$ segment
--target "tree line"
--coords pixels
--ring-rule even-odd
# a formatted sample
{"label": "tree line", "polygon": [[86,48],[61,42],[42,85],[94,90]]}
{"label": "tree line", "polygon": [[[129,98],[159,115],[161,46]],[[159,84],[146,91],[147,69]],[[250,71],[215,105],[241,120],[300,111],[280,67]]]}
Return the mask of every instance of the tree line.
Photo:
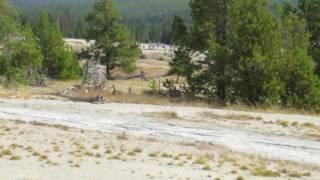
{"label": "tree line", "polygon": [[[187,6],[188,0],[164,0],[160,1],[154,0],[135,0],[134,3],[130,0],[115,0],[115,4],[119,9],[122,16],[121,21],[127,25],[133,36],[138,42],[159,42],[170,43],[170,34],[171,30],[169,24],[171,24],[173,15],[176,14],[189,20],[188,14],[189,12]],[[40,1],[34,0],[10,0],[22,13],[23,17],[32,22],[37,22],[39,15],[43,10],[47,11],[51,19],[54,20],[65,37],[74,38],[85,38],[85,30],[87,27],[86,21],[84,20],[86,15],[94,1],[88,0],[80,0],[76,1],[72,0],[58,0],[52,1],[44,0]]]}
{"label": "tree line", "polygon": [[213,99],[219,99],[230,103],[243,102],[253,105],[263,104],[320,110],[320,83],[319,79],[320,49],[320,0],[300,0],[297,6],[287,3],[285,5],[273,4],[266,0],[190,0],[192,24],[187,26],[180,17],[175,17],[172,27],[173,35],[172,40],[179,47],[175,57],[171,63],[172,73],[186,76],[190,89],[195,96],[201,94]]}
{"label": "tree line", "polygon": [[16,10],[9,5],[5,0],[0,0],[0,48],[0,75],[4,76],[7,83],[11,84],[16,82],[21,83],[28,83],[41,82],[42,76],[47,76],[59,79],[75,79],[79,77],[80,73],[80,69],[75,54],[73,54],[71,50],[65,48],[61,33],[53,22],[50,21],[48,15],[44,13],[41,17],[37,25],[33,27],[27,22],[23,22],[19,17],[19,15]]}
{"label": "tree line", "polygon": [[[202,95],[214,100],[219,99],[230,103],[243,102],[253,105],[263,104],[319,110],[320,106],[320,65],[320,27],[319,23],[320,0],[300,0],[297,6],[272,4],[267,0],[190,0],[192,23],[187,26],[182,17],[177,16],[173,19],[171,40],[178,47],[174,58],[171,63],[171,73],[187,77],[188,87],[193,96]],[[77,57],[71,50],[64,46],[62,35],[58,25],[47,13],[43,13],[36,24],[31,26],[29,22],[23,18],[4,0],[0,0],[0,75],[4,76],[9,83],[16,82],[30,83],[39,79],[44,76],[59,79],[78,79],[81,74]],[[119,13],[112,0],[96,0],[84,21],[89,25],[84,30],[86,39],[96,39],[96,44],[91,50],[102,63],[106,65],[106,77],[110,79],[114,68],[121,68],[127,71],[135,70],[135,64],[139,51],[135,40],[129,29],[123,22]]]}
{"label": "tree line", "polygon": [[[79,65],[78,56],[70,48],[65,46],[62,34],[56,22],[45,12],[42,13],[38,21],[30,26],[31,23],[19,15],[15,9],[8,4],[6,0],[0,0],[0,73],[8,84],[18,83],[31,84],[40,84],[46,76],[53,79],[79,79],[81,76],[81,70]],[[111,70],[117,67],[122,68],[127,71],[131,71],[135,70],[135,62],[140,52],[136,42],[132,36],[127,26],[122,23],[119,13],[111,0],[97,0],[94,4],[91,11],[87,15],[85,19],[89,26],[85,30],[86,38],[97,40],[94,46],[88,53],[94,52],[95,58],[100,59],[102,63],[106,65],[106,74],[107,78],[112,78]]]}

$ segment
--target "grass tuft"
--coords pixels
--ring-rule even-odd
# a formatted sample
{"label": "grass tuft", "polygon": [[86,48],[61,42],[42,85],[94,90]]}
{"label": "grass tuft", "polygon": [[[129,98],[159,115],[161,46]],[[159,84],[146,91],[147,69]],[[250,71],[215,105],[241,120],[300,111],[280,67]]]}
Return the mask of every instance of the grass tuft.
{"label": "grass tuft", "polygon": [[12,155],[10,158],[10,160],[15,160],[15,161],[23,159],[22,158],[22,157],[18,155]]}
{"label": "grass tuft", "polygon": [[2,149],[0,154],[2,154],[4,156],[8,156],[12,155],[12,154],[11,150],[7,149],[3,149],[3,151]]}
{"label": "grass tuft", "polygon": [[211,169],[210,165],[208,164],[206,164],[203,166],[203,170],[208,171],[212,170]]}
{"label": "grass tuft", "polygon": [[288,127],[289,125],[289,121],[283,120],[277,120],[276,122],[277,124],[282,126],[283,127]]}
{"label": "grass tuft", "polygon": [[255,168],[253,172],[251,173],[256,176],[269,177],[279,177],[280,175],[280,173],[275,171],[270,170],[265,168]]}
{"label": "grass tuft", "polygon": [[159,153],[160,152],[151,152],[150,154],[149,152],[149,157],[154,157],[152,158],[158,157]]}
{"label": "grass tuft", "polygon": [[241,176],[240,176],[235,179],[237,180],[245,180],[245,178]]}
{"label": "grass tuft", "polygon": [[96,150],[100,148],[101,147],[97,144],[93,145],[92,149],[95,149]]}
{"label": "grass tuft", "polygon": [[138,153],[142,153],[144,151],[140,148],[135,148],[133,151],[133,152]]}
{"label": "grass tuft", "polygon": [[167,119],[178,119],[180,118],[176,112],[170,111],[164,111],[162,112],[151,112],[145,113],[142,115],[149,117],[159,117]]}
{"label": "grass tuft", "polygon": [[116,139],[121,140],[128,140],[129,139],[127,134],[124,132],[116,137],[118,138]]}

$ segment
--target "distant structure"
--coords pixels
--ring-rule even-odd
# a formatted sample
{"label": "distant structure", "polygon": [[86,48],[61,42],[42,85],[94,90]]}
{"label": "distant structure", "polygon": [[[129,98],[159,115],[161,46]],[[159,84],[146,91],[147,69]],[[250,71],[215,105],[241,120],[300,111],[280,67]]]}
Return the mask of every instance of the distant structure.
{"label": "distant structure", "polygon": [[153,50],[158,51],[162,51],[163,53],[164,54],[170,57],[173,57],[174,55],[174,51],[178,48],[175,46],[166,44],[158,43],[140,43],[139,46],[139,48],[143,51]]}
{"label": "distant structure", "polygon": [[64,40],[66,46],[71,48],[72,49],[77,52],[81,52],[82,51],[87,50],[95,44],[95,40],[92,40],[88,41],[85,39],[77,39],[67,38],[62,39]]}
{"label": "distant structure", "polygon": [[[161,51],[165,54],[169,56],[173,56],[175,51],[177,47],[176,46],[160,43],[139,43],[138,45],[141,50],[144,51],[153,50],[157,51]],[[85,39],[77,39],[65,38],[64,41],[66,45],[67,46],[73,49],[74,51],[79,52],[86,50],[87,50],[95,44],[95,41],[93,40],[88,41]]]}
{"label": "distant structure", "polygon": [[[166,44],[158,43],[139,43],[138,45],[141,50],[143,54],[148,52],[153,53],[154,51],[168,57],[173,58],[175,55],[175,51],[179,47],[175,46]],[[66,39],[68,38],[64,39],[66,46],[71,48],[75,51],[77,52],[88,51],[95,43],[95,41],[93,40],[88,41],[84,39]],[[193,62],[199,62],[203,61],[206,57],[207,52],[203,53],[197,52],[192,52],[190,55],[192,59]],[[91,59],[89,60],[85,60],[86,64],[87,63],[91,70],[90,69],[90,73],[92,69],[100,69],[101,72],[101,68],[103,68],[99,63]],[[93,81],[95,81],[98,79],[103,79],[101,78],[96,78],[99,76],[96,74],[92,74],[92,73],[88,75],[93,77],[88,79],[97,79]],[[100,81],[102,80],[97,80]]]}
{"label": "distant structure", "polygon": [[175,46],[165,44],[159,43],[140,43],[139,46],[140,49],[143,50],[167,50],[171,49],[169,50],[174,50],[175,48]]}

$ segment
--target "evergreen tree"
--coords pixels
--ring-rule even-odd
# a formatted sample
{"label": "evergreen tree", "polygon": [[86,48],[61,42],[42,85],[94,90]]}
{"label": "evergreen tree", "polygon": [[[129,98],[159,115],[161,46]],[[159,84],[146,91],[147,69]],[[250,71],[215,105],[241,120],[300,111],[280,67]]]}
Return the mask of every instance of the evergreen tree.
{"label": "evergreen tree", "polygon": [[[312,58],[308,53],[308,49],[312,49],[312,56],[317,57],[314,53],[319,42],[317,34],[317,24],[315,20],[318,16],[316,9],[320,6],[314,7],[307,1],[300,1],[300,9],[305,8],[304,15],[299,17],[297,9],[286,3],[283,8],[275,5],[273,10],[270,10],[270,2],[266,0],[198,0],[191,0],[193,24],[191,30],[191,42],[184,42],[182,46],[190,48],[190,52],[194,56],[192,76],[188,82],[195,95],[200,93],[210,97],[218,97],[226,101],[234,101],[238,100],[253,104],[261,103],[266,104],[279,104],[301,108],[320,109],[320,89],[319,79],[314,73],[315,65]],[[175,39],[180,39],[179,33],[173,33]],[[179,29],[177,25],[172,29]],[[310,38],[308,31],[312,32]]]}
{"label": "evergreen tree", "polygon": [[95,48],[103,51],[101,57],[102,61],[106,66],[106,77],[111,79],[111,70],[117,67],[123,68],[125,70],[131,72],[135,70],[135,65],[137,57],[139,53],[138,47],[136,43],[132,37],[127,27],[121,23],[121,18],[112,1],[113,0],[97,0],[94,5],[92,10],[86,18],[88,25],[87,37],[92,38],[96,40]]}
{"label": "evergreen tree", "polygon": [[32,83],[38,80],[39,74],[41,70],[42,60],[43,62],[43,57],[38,43],[36,37],[33,32],[31,26],[27,25],[22,28],[22,29],[19,40],[16,42],[14,54],[13,52],[12,57],[12,67],[15,68],[16,73],[15,75],[16,80],[17,79],[21,81],[19,82]]}
{"label": "evergreen tree", "polygon": [[177,78],[176,82],[178,83],[179,81],[179,77],[182,76],[187,76],[187,78],[190,78],[193,71],[193,68],[191,62],[190,52],[188,48],[187,49],[186,44],[188,44],[189,38],[189,33],[183,21],[180,17],[176,16],[175,16],[173,21],[172,28],[172,42],[177,46],[177,50],[175,50],[175,56],[170,63],[171,68],[170,73],[177,74]]}
{"label": "evergreen tree", "polygon": [[190,47],[196,51],[201,52],[205,57],[198,60],[196,67],[197,71],[191,80],[190,83],[193,89],[212,97],[216,96],[223,100],[226,100],[229,93],[227,89],[230,89],[230,84],[232,72],[230,72],[232,64],[230,56],[230,50],[227,43],[228,27],[230,0],[193,0],[190,4],[192,11],[192,16],[193,20],[191,44]]}
{"label": "evergreen tree", "polygon": [[310,54],[311,52],[313,58],[316,62],[317,63],[317,67],[316,71],[319,76],[320,76],[320,22],[320,0],[299,0],[298,7],[301,13],[301,17],[305,19],[307,24],[307,28],[311,35],[310,38]]}
{"label": "evergreen tree", "polygon": [[194,39],[193,40],[193,48],[202,51],[202,50],[206,51],[212,42],[212,40],[218,41],[219,44],[225,44],[227,33],[228,9],[231,1],[229,0],[190,0],[190,6],[192,10],[191,14],[193,22],[193,27],[192,31]]}
{"label": "evergreen tree", "polygon": [[79,64],[73,52],[65,47],[62,35],[57,26],[49,20],[49,17],[47,13],[43,13],[40,18],[38,25],[36,29],[37,34],[41,48],[42,52],[44,56],[43,67],[42,65],[43,70],[49,77],[63,79],[76,79],[80,77],[80,71]]}
{"label": "evergreen tree", "polygon": [[230,15],[230,46],[233,52],[232,58],[236,60],[236,72],[233,83],[236,96],[247,102],[252,103],[260,102],[261,103],[277,103],[280,97],[281,84],[279,81],[279,75],[274,70],[276,67],[281,47],[280,46],[280,34],[277,30],[279,28],[277,19],[273,16],[269,10],[268,0],[237,0],[232,3]]}
{"label": "evergreen tree", "polygon": [[1,0],[0,3],[0,43],[0,74],[5,76],[6,80],[9,84],[16,82],[27,83],[31,83],[32,79],[37,73],[38,68],[41,66],[42,58],[41,51],[40,51],[35,37],[30,26],[21,27],[14,9],[11,8],[5,1]]}
{"label": "evergreen tree", "polygon": [[306,29],[306,24],[304,20],[299,18],[295,13],[289,13],[282,18],[282,26],[281,30],[282,34],[282,54],[279,72],[279,76],[284,84],[284,94],[282,97],[282,101],[284,105],[290,106],[294,106],[302,108],[306,108],[319,107],[320,99],[319,83],[319,79],[314,73],[315,65],[311,57],[308,53],[309,43],[309,35]]}
{"label": "evergreen tree", "polygon": [[0,30],[0,44],[2,44],[5,42],[3,41],[9,40],[9,37],[16,33],[18,28],[17,14],[15,10],[10,6],[8,4],[6,0],[0,0],[0,25],[1,23]]}
{"label": "evergreen tree", "polygon": [[12,56],[14,53],[15,47],[17,40],[16,36],[17,37],[19,37],[19,25],[17,19],[17,15],[13,9],[8,5],[6,0],[0,0],[0,25],[1,23],[0,30],[0,74],[5,76],[7,81],[7,82],[11,83],[13,81],[15,74],[13,64],[13,60]]}

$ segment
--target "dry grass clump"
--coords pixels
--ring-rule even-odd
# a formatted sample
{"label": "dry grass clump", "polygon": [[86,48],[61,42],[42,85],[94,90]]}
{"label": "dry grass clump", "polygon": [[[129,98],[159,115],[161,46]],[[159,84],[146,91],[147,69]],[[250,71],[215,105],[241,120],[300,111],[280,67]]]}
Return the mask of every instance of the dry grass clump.
{"label": "dry grass clump", "polygon": [[23,145],[19,145],[14,143],[9,146],[11,149],[22,148],[23,148]]}
{"label": "dry grass clump", "polygon": [[223,158],[222,159],[221,163],[223,164],[224,162],[235,163],[237,162],[237,159],[234,158],[229,156],[230,155],[225,155],[221,157]]}
{"label": "dry grass clump", "polygon": [[41,153],[37,151],[33,151],[32,153],[32,157],[33,156],[39,157],[39,161],[49,160],[48,159],[48,155],[44,154],[41,154]]}
{"label": "dry grass clump", "polygon": [[175,165],[174,164],[173,162],[170,162],[166,165],[171,166]]}
{"label": "dry grass clump", "polygon": [[95,156],[97,158],[101,158],[103,156],[99,153],[96,153]]}
{"label": "dry grass clump", "polygon": [[151,117],[158,117],[168,119],[179,119],[179,117],[177,113],[172,111],[164,111],[162,112],[151,112],[143,113],[144,116]]}
{"label": "dry grass clump", "polygon": [[289,121],[285,120],[277,120],[276,122],[277,124],[282,126],[283,127],[288,127],[289,125]]}
{"label": "dry grass clump", "polygon": [[140,148],[135,148],[133,151],[133,152],[138,153],[142,153],[144,151]]}
{"label": "dry grass clump", "polygon": [[210,171],[211,169],[210,165],[208,164],[204,164],[203,169],[202,167],[203,170]]}
{"label": "dry grass clump", "polygon": [[47,159],[46,164],[54,166],[58,166],[59,164],[59,163],[51,161],[52,160],[48,160]]}
{"label": "dry grass clump", "polygon": [[309,123],[303,123],[301,126],[308,128],[314,129],[318,129],[320,128],[316,125],[312,123],[308,122]]}
{"label": "dry grass clump", "polygon": [[245,178],[241,176],[240,176],[235,179],[237,180],[245,180]]}
{"label": "dry grass clump", "polygon": [[107,149],[105,152],[105,154],[111,154],[112,152],[112,150],[111,149]]}
{"label": "dry grass clump", "polygon": [[249,116],[251,115],[237,114],[221,115],[209,112],[203,112],[199,114],[201,115],[200,116],[204,117],[208,117],[212,119],[216,119],[233,120],[250,121],[254,120],[259,121],[260,121],[264,119],[261,117]]}
{"label": "dry grass clump", "polygon": [[233,170],[229,173],[233,174],[237,174],[237,171],[235,170]]}
{"label": "dry grass clump", "polygon": [[246,166],[242,166],[241,165],[240,170],[247,170],[250,169]]}
{"label": "dry grass clump", "polygon": [[94,157],[94,153],[89,151],[85,151],[83,154],[86,156],[92,157],[93,155]]}
{"label": "dry grass clump", "polygon": [[79,168],[81,166],[77,163],[70,166],[71,167]]}
{"label": "dry grass clump", "polygon": [[138,153],[142,153],[142,149],[140,148],[136,148],[126,154],[129,156],[136,156]]}
{"label": "dry grass clump", "polygon": [[12,153],[10,149],[5,149],[1,150],[0,154],[4,156],[8,156],[12,155]]}
{"label": "dry grass clump", "polygon": [[6,132],[12,131],[11,130],[9,127],[5,126],[0,126],[0,130],[1,129]]}
{"label": "dry grass clump", "polygon": [[290,173],[288,176],[290,177],[299,178],[303,177],[301,176],[303,175],[297,172],[292,172],[294,173]]}
{"label": "dry grass clump", "polygon": [[256,117],[248,115],[240,115],[230,114],[232,115],[228,115],[224,116],[225,119],[236,120],[263,120],[263,118],[261,117]]}
{"label": "dry grass clump", "polygon": [[48,155],[43,154],[39,156],[39,159],[42,160],[47,160],[48,159]]}
{"label": "dry grass clump", "polygon": [[21,156],[17,155],[12,155],[10,158],[10,160],[15,160],[13,161],[21,160],[23,158]]}
{"label": "dry grass clump", "polygon": [[116,139],[121,140],[128,140],[129,139],[128,135],[124,132],[116,137],[118,138]]}
{"label": "dry grass clump", "polygon": [[279,177],[280,175],[280,173],[275,171],[270,170],[262,167],[258,168],[255,168],[252,173],[255,176],[270,177]]}
{"label": "dry grass clump", "polygon": [[296,127],[300,124],[296,121],[294,123],[293,121],[290,125],[294,127]]}
{"label": "dry grass clump", "polygon": [[298,178],[300,178],[304,176],[306,177],[310,177],[311,175],[311,173],[309,172],[302,173],[296,172],[292,172],[288,174],[289,177]]}
{"label": "dry grass clump", "polygon": [[154,157],[152,158],[159,157],[157,156],[161,153],[159,152],[151,152],[150,154],[149,152],[149,157]]}
{"label": "dry grass clump", "polygon": [[308,122],[300,124],[296,121],[294,123],[293,121],[290,125],[294,127],[295,127],[299,128],[297,127],[304,128],[308,128],[317,130],[320,129],[320,126],[317,126],[317,125],[310,122]]}
{"label": "dry grass clump", "polygon": [[68,160],[67,163],[72,164],[75,162],[72,160]]}
{"label": "dry grass clump", "polygon": [[50,127],[55,128],[66,131],[69,130],[69,127],[64,125],[56,124],[50,124],[34,121],[29,123],[35,126],[37,126]]}
{"label": "dry grass clump", "polygon": [[192,154],[188,154],[186,157],[187,160],[192,160],[193,157]]}
{"label": "dry grass clump", "polygon": [[55,152],[59,152],[60,151],[60,147],[57,145],[56,144],[53,148],[54,153]]}
{"label": "dry grass clump", "polygon": [[96,144],[92,146],[93,147],[91,148],[96,150],[100,148],[101,147],[97,144]]}
{"label": "dry grass clump", "polygon": [[303,175],[302,176],[310,177],[311,175],[311,173],[310,172],[306,172],[301,174]]}
{"label": "dry grass clump", "polygon": [[174,157],[174,160],[180,160],[180,156],[178,155]]}
{"label": "dry grass clump", "polygon": [[213,155],[207,154],[205,155],[203,155],[197,158],[193,163],[193,164],[197,164],[206,165],[208,161],[214,160],[212,159],[214,158]]}
{"label": "dry grass clump", "polygon": [[121,156],[119,155],[114,155],[110,157],[107,159],[114,160],[121,160]]}
{"label": "dry grass clump", "polygon": [[161,156],[163,158],[172,158],[173,156],[173,155],[166,153],[162,153]]}
{"label": "dry grass clump", "polygon": [[138,154],[133,151],[131,151],[126,154],[129,156],[136,156]]}
{"label": "dry grass clump", "polygon": [[41,154],[39,152],[35,151],[31,154],[34,156],[40,156]]}

